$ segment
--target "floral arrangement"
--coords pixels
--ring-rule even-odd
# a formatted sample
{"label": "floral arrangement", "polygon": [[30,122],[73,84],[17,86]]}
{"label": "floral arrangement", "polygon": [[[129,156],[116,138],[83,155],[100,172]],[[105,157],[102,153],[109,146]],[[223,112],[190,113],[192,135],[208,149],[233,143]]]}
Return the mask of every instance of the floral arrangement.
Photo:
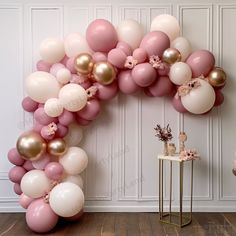
{"label": "floral arrangement", "polygon": [[154,129],[156,131],[156,135],[155,136],[159,138],[160,141],[166,142],[170,141],[173,137],[171,131],[171,129],[168,123],[167,127],[160,128],[162,127],[158,124]]}
{"label": "floral arrangement", "polygon": [[199,159],[199,155],[195,149],[187,149],[185,150],[180,152],[180,159],[184,161],[194,160]]}

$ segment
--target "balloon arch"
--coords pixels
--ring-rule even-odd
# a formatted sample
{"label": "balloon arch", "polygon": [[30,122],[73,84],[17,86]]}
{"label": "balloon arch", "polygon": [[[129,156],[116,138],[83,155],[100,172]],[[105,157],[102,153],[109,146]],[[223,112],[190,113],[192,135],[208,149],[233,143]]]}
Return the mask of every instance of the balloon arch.
{"label": "balloon arch", "polygon": [[9,161],[15,165],[9,172],[9,178],[14,184],[14,190],[16,194],[20,195],[19,200],[21,206],[26,209],[26,221],[31,230],[42,233],[49,231],[56,225],[59,217],[69,220],[78,220],[82,213],[84,204],[83,183],[80,175],[89,162],[86,152],[78,146],[82,138],[82,131],[81,126],[86,126],[97,117],[100,111],[100,103],[105,100],[109,100],[116,96],[119,91],[125,94],[133,94],[141,90],[148,96],[154,97],[171,96],[174,109],[182,113],[188,112],[197,115],[206,113],[214,107],[223,104],[224,97],[221,91],[226,81],[226,75],[222,68],[215,66],[215,60],[213,54],[206,50],[191,51],[191,46],[187,39],[179,36],[180,28],[177,20],[172,15],[158,15],[152,22],[150,32],[144,35],[141,24],[134,20],[126,20],[120,23],[116,29],[108,20],[98,19],[89,24],[86,33],[86,39],[77,33],[69,34],[63,41],[55,38],[49,38],[43,41],[40,47],[41,60],[37,64],[37,71],[28,76],[25,84],[28,97],[23,99],[22,104],[24,110],[33,113],[34,123],[31,130],[23,133],[17,140],[16,148],[12,148],[8,154]]}

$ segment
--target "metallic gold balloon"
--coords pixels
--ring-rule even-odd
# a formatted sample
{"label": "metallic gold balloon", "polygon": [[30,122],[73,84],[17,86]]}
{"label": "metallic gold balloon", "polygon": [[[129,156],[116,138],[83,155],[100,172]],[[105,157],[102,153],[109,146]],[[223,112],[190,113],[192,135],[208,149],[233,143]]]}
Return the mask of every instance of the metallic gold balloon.
{"label": "metallic gold balloon", "polygon": [[173,48],[169,48],[165,50],[162,56],[162,61],[163,61],[169,64],[175,64],[173,63],[177,62],[181,61],[181,55],[179,51],[177,49]]}
{"label": "metallic gold balloon", "polygon": [[219,67],[215,67],[210,73],[208,76],[208,80],[210,84],[214,87],[220,87],[224,85],[225,85],[227,77],[227,76],[223,69]]}
{"label": "metallic gold balloon", "polygon": [[67,146],[65,141],[63,139],[57,138],[59,139],[56,139],[49,141],[47,148],[48,153],[55,156],[60,156],[64,154],[67,150]]}
{"label": "metallic gold balloon", "polygon": [[115,69],[110,63],[106,62],[99,62],[95,64],[93,70],[93,79],[98,82],[104,85],[107,85],[112,83],[116,77],[116,71]]}
{"label": "metallic gold balloon", "polygon": [[43,138],[37,133],[32,131],[29,131],[24,133],[18,138],[17,143],[17,149],[21,156],[26,160],[34,161],[35,160],[39,159],[46,150],[46,144]]}
{"label": "metallic gold balloon", "polygon": [[91,55],[87,53],[81,53],[83,54],[79,54],[75,59],[74,66],[77,72],[82,74],[86,75],[92,72],[94,64],[93,60]]}

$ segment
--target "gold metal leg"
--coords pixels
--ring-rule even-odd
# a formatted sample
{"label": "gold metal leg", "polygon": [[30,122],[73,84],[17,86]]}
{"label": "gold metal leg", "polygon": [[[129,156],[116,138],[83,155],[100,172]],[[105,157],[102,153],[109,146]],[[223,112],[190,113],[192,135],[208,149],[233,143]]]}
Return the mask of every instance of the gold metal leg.
{"label": "gold metal leg", "polygon": [[191,195],[190,204],[190,221],[192,221],[192,209],[193,195],[193,159],[191,162],[191,193],[190,197]]}
{"label": "gold metal leg", "polygon": [[180,172],[179,170],[180,174],[179,172],[180,178],[180,191],[179,189],[180,193],[180,207],[179,222],[181,228],[182,226],[182,218],[183,214],[182,209],[183,211],[182,207],[183,201],[183,162],[180,162]]}
{"label": "gold metal leg", "polygon": [[163,188],[162,183],[162,176],[163,178],[162,174],[163,176],[162,171],[162,160],[159,160],[159,217],[161,221],[162,217],[162,212],[163,214],[162,203],[163,199],[162,198],[162,186]]}
{"label": "gold metal leg", "polygon": [[169,220],[171,224],[171,214],[172,200],[172,161],[170,161],[170,195],[169,199],[170,197],[169,204]]}

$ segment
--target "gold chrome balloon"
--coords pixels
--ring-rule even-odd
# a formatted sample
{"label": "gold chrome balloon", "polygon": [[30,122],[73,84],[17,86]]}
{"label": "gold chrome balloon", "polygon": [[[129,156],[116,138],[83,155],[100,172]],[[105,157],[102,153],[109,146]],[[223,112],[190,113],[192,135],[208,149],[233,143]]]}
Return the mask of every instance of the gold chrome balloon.
{"label": "gold chrome balloon", "polygon": [[93,79],[98,82],[104,85],[107,85],[112,83],[116,77],[116,71],[115,69],[110,63],[106,62],[99,62],[95,64],[93,70]]}
{"label": "gold chrome balloon", "polygon": [[46,144],[43,138],[37,133],[32,131],[29,131],[24,133],[18,138],[17,143],[17,149],[23,159],[33,161],[39,159],[46,150]]}
{"label": "gold chrome balloon", "polygon": [[83,54],[79,54],[75,59],[74,66],[77,72],[82,74],[86,75],[92,72],[94,64],[93,60],[91,55],[87,53],[81,53]]}
{"label": "gold chrome balloon", "polygon": [[177,62],[181,61],[181,55],[179,51],[177,49],[173,48],[169,48],[165,50],[162,56],[162,61],[163,61],[169,64],[175,64],[173,63]]}
{"label": "gold chrome balloon", "polygon": [[55,156],[60,156],[64,154],[67,150],[67,146],[65,141],[63,139],[57,138],[59,139],[56,139],[49,141],[47,148],[48,153]]}
{"label": "gold chrome balloon", "polygon": [[225,85],[227,77],[227,76],[223,69],[219,67],[215,67],[210,73],[208,76],[208,80],[210,84],[214,87],[220,87],[224,85]]}

